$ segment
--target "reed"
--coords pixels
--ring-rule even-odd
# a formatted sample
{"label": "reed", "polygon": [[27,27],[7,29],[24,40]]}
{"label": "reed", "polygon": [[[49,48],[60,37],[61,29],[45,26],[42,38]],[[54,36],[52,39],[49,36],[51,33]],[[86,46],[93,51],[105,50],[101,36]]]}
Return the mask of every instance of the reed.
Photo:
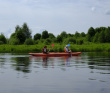
{"label": "reed", "polygon": [[[37,52],[42,52],[42,50],[44,46],[44,44],[39,44],[41,45],[0,45],[0,53],[22,53]],[[94,43],[90,44],[87,45],[85,44],[82,45],[70,44],[70,48],[72,51],[73,52],[79,52],[77,51],[86,52],[110,52],[110,43],[105,43],[97,44]],[[64,52],[64,49],[65,45],[64,44],[60,44],[56,43],[55,45],[54,43],[54,47],[51,47],[51,45],[47,45],[47,49],[48,48],[50,52]]]}

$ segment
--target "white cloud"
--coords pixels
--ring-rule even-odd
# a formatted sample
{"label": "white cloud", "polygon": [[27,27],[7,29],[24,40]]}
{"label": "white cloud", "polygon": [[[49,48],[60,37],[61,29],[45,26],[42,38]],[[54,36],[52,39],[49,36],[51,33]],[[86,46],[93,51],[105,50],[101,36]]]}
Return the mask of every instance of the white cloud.
{"label": "white cloud", "polygon": [[96,9],[96,7],[92,7],[91,10],[94,12]]}

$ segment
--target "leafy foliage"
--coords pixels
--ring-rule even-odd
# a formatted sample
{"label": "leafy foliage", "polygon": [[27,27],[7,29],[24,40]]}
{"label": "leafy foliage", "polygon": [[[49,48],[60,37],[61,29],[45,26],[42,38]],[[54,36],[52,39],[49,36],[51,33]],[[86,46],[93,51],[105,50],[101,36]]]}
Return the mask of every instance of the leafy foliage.
{"label": "leafy foliage", "polygon": [[10,38],[9,40],[9,44],[12,45],[19,45],[19,40],[16,38]]}
{"label": "leafy foliage", "polygon": [[50,38],[49,37],[48,30],[47,32],[46,30],[42,32],[42,39]]}
{"label": "leafy foliage", "polygon": [[67,38],[68,35],[67,34],[64,30],[60,35],[62,39]]}
{"label": "leafy foliage", "polygon": [[40,33],[36,33],[34,36],[34,40],[37,40],[41,38],[41,34]]}
{"label": "leafy foliage", "polygon": [[4,35],[2,33],[0,36],[1,45],[2,43],[5,44],[7,43],[7,41]]}
{"label": "leafy foliage", "polygon": [[80,34],[77,30],[75,33],[75,37],[77,38],[80,37]]}
{"label": "leafy foliage", "polygon": [[20,42],[20,44],[23,44],[26,38],[25,35],[21,29],[20,30],[16,32],[16,37]]}
{"label": "leafy foliage", "polygon": [[41,33],[43,34],[37,33],[35,34],[33,38],[32,39],[31,33],[32,33],[27,24],[28,23],[25,23],[20,27],[18,24],[15,28],[15,32],[11,34],[10,38],[9,39],[5,39],[7,38],[2,34],[0,36],[0,46],[1,44],[5,44],[7,43],[11,45],[18,45],[23,44],[30,45],[37,44],[35,45],[40,44],[49,45],[53,43],[66,44],[75,44],[79,45],[86,44],[88,45],[92,43],[92,42],[97,43],[110,43],[110,27],[99,27],[95,28],[91,27],[89,28],[87,34],[86,34],[83,32],[79,33],[77,30],[74,34],[68,33],[66,31],[62,31],[60,35],[56,36],[52,33],[48,33],[48,31],[46,30]]}
{"label": "leafy foliage", "polygon": [[87,34],[87,40],[91,42],[92,42],[93,38],[94,34],[95,36],[95,31],[93,27],[90,27]]}
{"label": "leafy foliage", "polygon": [[64,40],[62,38],[59,34],[57,37],[57,42],[60,43]]}
{"label": "leafy foliage", "polygon": [[[19,44],[23,44],[25,42],[26,39],[31,38],[32,36],[31,36],[31,32],[28,26],[27,26],[27,24],[25,23],[23,24],[23,26],[21,27],[18,25],[15,27],[15,33],[12,33],[10,39],[12,39],[11,42],[13,41],[14,42],[17,40],[19,41]],[[11,43],[11,44],[14,44],[14,43]],[[14,39],[12,39],[13,37]],[[14,40],[14,41],[13,40]]]}
{"label": "leafy foliage", "polygon": [[63,42],[65,44],[71,43],[72,44],[76,44],[76,38],[72,37],[68,37],[70,38],[66,38]]}
{"label": "leafy foliage", "polygon": [[33,45],[34,43],[32,39],[31,38],[27,38],[29,39],[26,39],[24,44],[27,45]]}
{"label": "leafy foliage", "polygon": [[26,39],[31,38],[32,38],[31,33],[31,31],[27,25],[27,23],[24,23],[21,29],[22,29],[22,30],[24,34]]}
{"label": "leafy foliage", "polygon": [[49,33],[49,38],[54,39],[52,38],[56,38],[55,37],[53,33]]}

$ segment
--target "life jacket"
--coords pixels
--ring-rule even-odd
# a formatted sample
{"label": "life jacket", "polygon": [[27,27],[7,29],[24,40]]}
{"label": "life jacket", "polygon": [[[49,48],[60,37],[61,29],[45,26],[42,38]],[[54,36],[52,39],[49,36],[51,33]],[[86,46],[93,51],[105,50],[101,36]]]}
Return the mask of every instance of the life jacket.
{"label": "life jacket", "polygon": [[66,50],[68,48],[65,47],[65,53],[69,52]]}
{"label": "life jacket", "polygon": [[43,53],[47,53],[47,49],[45,48],[43,48]]}

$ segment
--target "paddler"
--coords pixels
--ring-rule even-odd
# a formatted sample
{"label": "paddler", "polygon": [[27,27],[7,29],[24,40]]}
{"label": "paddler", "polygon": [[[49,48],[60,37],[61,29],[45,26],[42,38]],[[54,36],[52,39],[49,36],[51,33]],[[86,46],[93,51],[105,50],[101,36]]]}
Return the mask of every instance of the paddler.
{"label": "paddler", "polygon": [[65,48],[65,53],[71,53],[71,51],[68,47],[68,45],[66,45]]}
{"label": "paddler", "polygon": [[47,54],[47,46],[44,46],[43,51],[43,53]]}

